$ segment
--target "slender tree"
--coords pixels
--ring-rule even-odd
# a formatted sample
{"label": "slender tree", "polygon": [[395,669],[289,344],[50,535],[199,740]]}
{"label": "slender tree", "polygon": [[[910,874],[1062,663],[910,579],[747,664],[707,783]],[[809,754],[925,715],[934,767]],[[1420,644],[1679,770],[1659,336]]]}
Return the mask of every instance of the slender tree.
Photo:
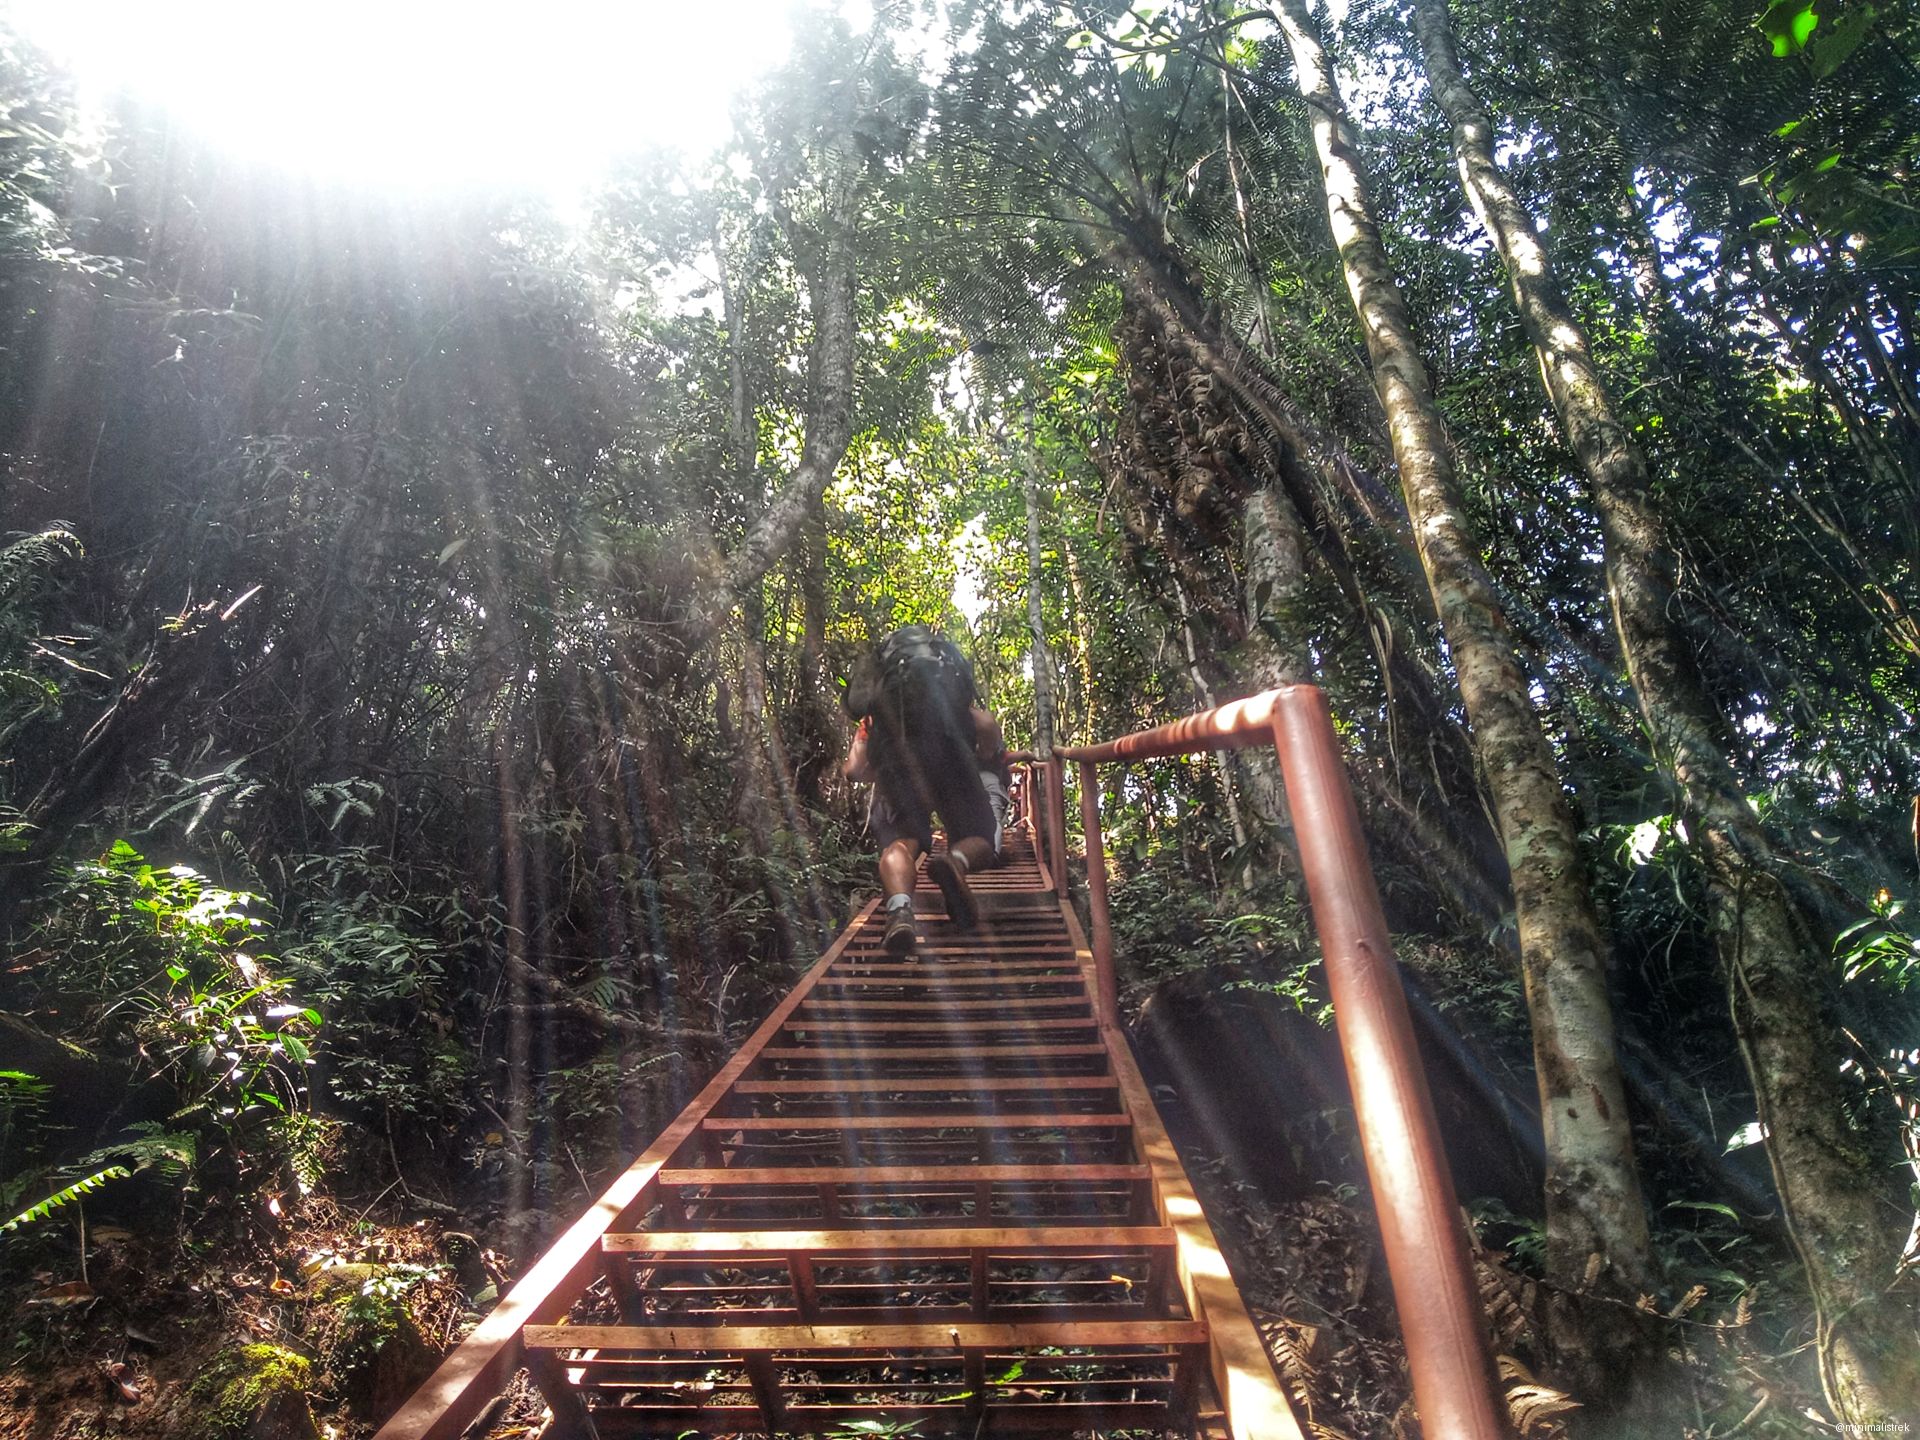
{"label": "slender tree", "polygon": [[1556,417],[1588,480],[1601,523],[1612,617],[1658,765],[1671,777],[1705,868],[1712,920],[1742,1052],[1763,1115],[1767,1154],[1816,1307],[1823,1383],[1836,1417],[1859,1428],[1892,1421],[1920,1404],[1920,1337],[1891,1286],[1899,1270],[1900,1248],[1872,1151],[1848,1119],[1842,1062],[1849,1056],[1831,1007],[1833,984],[1820,922],[1795,900],[1796,862],[1777,847],[1754,811],[1718,738],[1726,729],[1698,675],[1679,617],[1673,556],[1653,500],[1647,464],[1618,413],[1530,214],[1494,156],[1492,120],[1463,76],[1445,0],[1413,0],[1412,19],[1432,91],[1447,116],[1463,190],[1498,252]]}
{"label": "slender tree", "polygon": [[[1613,1018],[1605,981],[1606,949],[1593,905],[1573,812],[1550,745],[1534,711],[1503,603],[1480,557],[1409,311],[1385,252],[1360,166],[1359,149],[1327,56],[1304,0],[1281,0],[1276,9],[1310,116],[1333,238],[1365,339],[1422,562],[1449,649],[1509,861],[1546,1142],[1547,1266],[1551,1278],[1573,1289],[1595,1280],[1608,1293],[1631,1296],[1649,1287],[1651,1274],[1647,1223],[1615,1048]],[[1562,1338],[1570,1346],[1580,1341],[1571,1327]]]}
{"label": "slender tree", "polygon": [[1026,526],[1026,595],[1035,710],[1035,753],[1048,756],[1056,742],[1052,663],[1047,637],[1043,607],[1041,516],[1038,460],[1030,442],[1020,451]]}

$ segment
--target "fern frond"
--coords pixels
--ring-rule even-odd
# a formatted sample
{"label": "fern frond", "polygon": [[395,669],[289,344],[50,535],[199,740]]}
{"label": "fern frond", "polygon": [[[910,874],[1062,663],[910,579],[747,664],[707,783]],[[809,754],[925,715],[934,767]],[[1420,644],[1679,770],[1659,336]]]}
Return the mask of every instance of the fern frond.
{"label": "fern frond", "polygon": [[1581,1403],[1566,1393],[1538,1381],[1523,1363],[1511,1356],[1503,1354],[1497,1357],[1497,1370],[1504,1384],[1505,1397],[1516,1433],[1524,1440],[1564,1440],[1566,1433],[1563,1417],[1581,1408]]}
{"label": "fern frond", "polygon": [[0,1225],[0,1233],[6,1233],[50,1215],[53,1211],[101,1187],[110,1180],[130,1177],[133,1171],[123,1165],[113,1164],[85,1176],[63,1187]]}
{"label": "fern frond", "polygon": [[26,596],[47,573],[62,562],[82,555],[85,549],[76,535],[62,525],[55,525],[36,532],[17,534],[0,546],[0,607],[7,606]]}
{"label": "fern frond", "polygon": [[130,1178],[133,1174],[151,1169],[171,1179],[185,1174],[197,1162],[197,1140],[190,1134],[168,1131],[159,1122],[140,1122],[131,1128],[138,1132],[133,1138],[97,1149],[64,1168],[68,1172],[86,1172],[0,1225],[2,1234],[44,1218],[52,1212],[104,1186],[109,1180]]}
{"label": "fern frond", "polygon": [[197,1139],[190,1133],[169,1131],[160,1122],[144,1121],[128,1126],[138,1137],[105,1147],[81,1158],[75,1164],[79,1169],[114,1159],[130,1163],[135,1171],[153,1169],[169,1177],[180,1175],[197,1163]]}

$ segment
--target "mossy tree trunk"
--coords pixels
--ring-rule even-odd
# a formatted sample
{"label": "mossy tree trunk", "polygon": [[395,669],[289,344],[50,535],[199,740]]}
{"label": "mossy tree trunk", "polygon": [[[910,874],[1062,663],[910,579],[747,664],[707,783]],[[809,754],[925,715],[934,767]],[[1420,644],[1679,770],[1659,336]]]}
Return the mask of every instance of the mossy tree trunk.
{"label": "mossy tree trunk", "polygon": [[1648,1287],[1651,1274],[1648,1230],[1615,1048],[1613,1018],[1605,981],[1606,950],[1594,909],[1574,815],[1549,742],[1535,713],[1503,604],[1482,562],[1407,306],[1387,258],[1362,175],[1357,142],[1305,0],[1282,0],[1276,8],[1310,115],[1332,233],[1365,338],[1421,560],[1443,628],[1509,862],[1546,1143],[1547,1268],[1556,1283],[1579,1290],[1591,1280],[1605,1291],[1630,1298]]}
{"label": "mossy tree trunk", "polygon": [[1726,728],[1698,674],[1677,619],[1675,566],[1653,498],[1646,460],[1617,411],[1528,211],[1494,156],[1491,119],[1464,78],[1444,0],[1413,0],[1413,22],[1433,93],[1448,117],[1460,176],[1472,208],[1496,246],[1557,419],[1589,482],[1601,523],[1612,616],[1658,765],[1672,780],[1705,866],[1712,923],[1749,1075],[1765,1121],[1769,1159],[1818,1313],[1823,1382],[1837,1419],[1862,1428],[1910,1414],[1920,1403],[1920,1337],[1914,1334],[1911,1297],[1889,1292],[1901,1261],[1897,1216],[1884,1205],[1885,1184],[1871,1148],[1847,1118],[1842,1067],[1848,1048],[1830,1008],[1833,972],[1821,927],[1797,905],[1789,883],[1794,858],[1781,854],[1749,805],[1720,738]]}

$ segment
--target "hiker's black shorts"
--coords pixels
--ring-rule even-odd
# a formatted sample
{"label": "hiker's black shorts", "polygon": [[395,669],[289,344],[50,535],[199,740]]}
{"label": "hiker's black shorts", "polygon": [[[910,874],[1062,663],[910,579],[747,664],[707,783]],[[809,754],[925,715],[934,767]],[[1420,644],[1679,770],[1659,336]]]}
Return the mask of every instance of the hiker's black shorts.
{"label": "hiker's black shorts", "polygon": [[900,838],[916,840],[923,851],[930,851],[932,815],[937,812],[950,845],[968,838],[983,838],[998,850],[999,824],[976,765],[971,756],[955,758],[952,763],[922,764],[911,759],[882,771],[876,783],[870,822],[881,850]]}

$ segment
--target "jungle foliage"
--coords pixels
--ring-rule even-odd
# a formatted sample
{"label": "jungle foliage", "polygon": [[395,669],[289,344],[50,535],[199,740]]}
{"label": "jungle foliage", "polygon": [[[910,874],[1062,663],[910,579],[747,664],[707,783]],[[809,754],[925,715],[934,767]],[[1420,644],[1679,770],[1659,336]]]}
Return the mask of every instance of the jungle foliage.
{"label": "jungle foliage", "polygon": [[[869,32],[824,15],[746,101],[721,155],[638,154],[603,186],[584,227],[511,193],[411,204],[233,162],[131,102],[102,120],[26,42],[0,29],[0,1002],[0,1218],[19,1225],[144,1166],[193,1207],[266,1183],[389,1186],[538,1237],[665,1122],[847,916],[868,879],[835,682],[892,624],[928,620],[962,637],[1015,745],[1033,736],[1032,561],[1058,740],[1096,739],[1296,679],[1329,692],[1411,982],[1522,1111],[1548,1090],[1547,989],[1562,955],[1513,901],[1528,854],[1502,783],[1540,764],[1572,846],[1555,876],[1588,913],[1609,1037],[1597,1076],[1625,1098],[1612,1229],[1556,1208],[1478,1207],[1539,1317],[1527,1356],[1602,1411],[1680,1394],[1661,1356],[1687,1354],[1689,1433],[1782,1434],[1916,1413],[1920,946],[1909,918],[1920,854],[1920,336],[1915,327],[1920,16],[1866,0],[1447,4],[1459,69],[1591,359],[1648,525],[1623,570],[1617,499],[1548,386],[1503,257],[1478,220],[1406,6],[958,0],[883,7]],[[1273,766],[1240,758],[1113,773],[1104,799],[1131,1002],[1195,969],[1215,992],[1323,1008]],[[1387,356],[1328,220],[1327,154],[1358,173],[1415,353]],[[1441,516],[1418,497],[1391,363],[1418,366],[1458,503]],[[1484,624],[1512,656],[1504,697],[1534,756],[1498,739],[1467,626]],[[1298,38],[1326,44],[1335,97],[1303,101]],[[1809,1248],[1823,1194],[1874,1221]],[[98,1125],[68,1125],[56,1097],[82,1086],[111,1098]],[[1432,552],[1442,520],[1465,540],[1452,572]]]}

